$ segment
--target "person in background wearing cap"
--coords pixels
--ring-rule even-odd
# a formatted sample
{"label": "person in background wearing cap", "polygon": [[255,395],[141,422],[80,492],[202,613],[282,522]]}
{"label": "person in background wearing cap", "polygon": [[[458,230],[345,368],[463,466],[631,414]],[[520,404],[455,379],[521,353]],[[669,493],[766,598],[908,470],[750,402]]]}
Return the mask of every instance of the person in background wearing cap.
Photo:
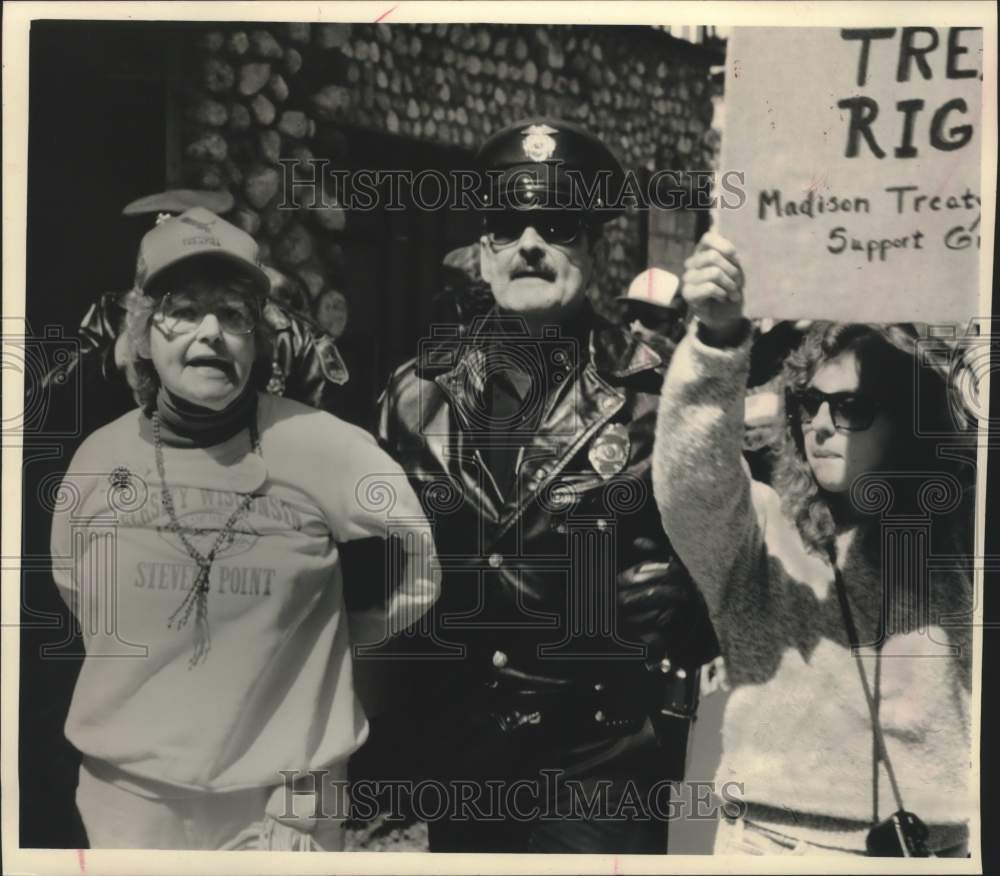
{"label": "person in background wearing cap", "polygon": [[625,295],[618,296],[625,309],[626,317],[630,322],[630,329],[652,344],[667,342],[666,351],[672,351],[674,345],[683,337],[686,327],[686,307],[679,290],[680,281],[676,275],[661,268],[653,267],[642,272],[633,279]]}
{"label": "person in background wearing cap", "polygon": [[[298,402],[257,391],[252,375],[257,368],[269,369],[271,328],[261,314],[270,285],[251,237],[203,207],[159,223],[141,242],[135,287],[126,297],[125,368],[139,407],[92,434],[75,453],[58,493],[52,533],[53,575],[78,621],[86,652],[66,723],[66,736],[83,754],[76,800],[92,848],[244,849],[341,849],[347,757],[364,741],[368,726],[353,685],[339,545],[375,537],[388,539],[390,522],[381,510],[357,501],[355,490],[370,472],[404,475],[367,432]],[[406,521],[395,590],[352,619],[351,640],[380,640],[404,628],[428,609],[439,588],[431,534],[417,499],[403,482],[396,492],[396,509]],[[109,526],[112,530],[113,573],[105,569]],[[379,587],[378,575],[369,570],[368,586]],[[323,783],[305,770],[323,770]]]}
{"label": "person in background wearing cap", "polygon": [[[275,395],[284,395],[367,427],[371,425],[370,401],[363,405],[347,385],[349,374],[335,343],[317,324],[294,304],[304,296],[294,280],[270,266],[263,267],[272,284],[262,314],[272,330],[272,360],[270,370],[260,369],[261,388]],[[133,403],[124,375],[123,295],[105,292],[88,308],[76,332],[81,349],[71,362],[58,364],[42,377],[36,391],[46,394],[75,384],[66,378],[72,369],[80,369],[85,395],[83,435],[129,410]],[[176,189],[144,197],[125,206],[125,216],[159,216],[159,221],[194,207],[203,207],[220,216],[233,208],[234,200],[228,192]]]}
{"label": "person in background wearing cap", "polygon": [[[650,488],[650,454],[665,356],[634,334],[599,319],[586,300],[602,254],[602,223],[620,212],[603,196],[585,203],[572,183],[575,174],[590,192],[600,178],[620,179],[624,171],[612,153],[587,131],[560,120],[535,117],[505,128],[486,141],[477,156],[480,168],[493,184],[486,197],[478,256],[496,308],[453,341],[436,339],[393,375],[382,399],[380,438],[410,476],[429,513],[443,567],[443,594],[418,643],[408,640],[409,689],[415,694],[399,747],[409,757],[424,749],[426,772],[435,778],[501,782],[505,790],[520,788],[515,811],[494,812],[494,821],[456,810],[428,822],[431,851],[664,853],[667,832],[663,808],[646,808],[643,817],[614,816],[627,794],[656,798],[656,781],[681,778],[689,720],[694,716],[698,667],[714,657],[718,648],[702,602],[664,534]],[[542,777],[579,780],[585,796],[604,800],[588,814],[572,790]],[[425,661],[411,658],[423,645]]]}

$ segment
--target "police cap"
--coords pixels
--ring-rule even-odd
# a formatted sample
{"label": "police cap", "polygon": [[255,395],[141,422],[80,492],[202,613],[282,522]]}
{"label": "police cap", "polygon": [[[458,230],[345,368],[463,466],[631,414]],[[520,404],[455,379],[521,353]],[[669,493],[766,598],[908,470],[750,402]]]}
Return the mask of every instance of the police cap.
{"label": "police cap", "polygon": [[624,180],[624,169],[610,149],[591,133],[578,125],[557,118],[539,116],[524,119],[500,130],[487,139],[477,154],[477,169],[483,174],[482,201],[484,210],[537,210],[541,209],[582,211],[598,222],[605,222],[624,212],[616,202]]}

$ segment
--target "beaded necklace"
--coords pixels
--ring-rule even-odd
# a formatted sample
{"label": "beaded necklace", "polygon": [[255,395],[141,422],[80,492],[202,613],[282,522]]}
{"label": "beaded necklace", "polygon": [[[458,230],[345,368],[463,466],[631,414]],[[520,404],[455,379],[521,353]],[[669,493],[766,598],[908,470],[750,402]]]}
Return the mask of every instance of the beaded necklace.
{"label": "beaded necklace", "polygon": [[[168,628],[182,629],[188,622],[193,610],[195,614],[194,652],[189,663],[189,668],[196,666],[207,654],[211,645],[208,622],[207,597],[210,589],[209,578],[212,565],[218,551],[233,538],[235,524],[238,518],[246,512],[254,498],[254,493],[245,494],[238,505],[229,516],[207,554],[202,554],[190,541],[178,517],[172,495],[167,486],[159,412],[153,411],[152,423],[157,471],[161,482],[162,503],[169,518],[168,531],[175,533],[191,558],[198,566],[199,570],[193,585],[178,608],[171,614],[167,624]],[[255,414],[251,419],[249,426],[252,449],[258,455],[262,455]]]}

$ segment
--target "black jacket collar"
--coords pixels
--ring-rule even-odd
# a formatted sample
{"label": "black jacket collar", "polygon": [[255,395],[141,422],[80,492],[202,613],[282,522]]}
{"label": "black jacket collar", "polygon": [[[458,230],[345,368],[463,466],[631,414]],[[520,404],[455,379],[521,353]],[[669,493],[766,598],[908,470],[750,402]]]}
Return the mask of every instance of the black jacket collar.
{"label": "black jacket collar", "polygon": [[[450,375],[463,366],[468,367],[480,359],[491,344],[529,336],[522,321],[502,315],[495,308],[465,327],[447,326],[439,328],[431,338],[423,343],[416,359],[416,370],[419,376],[429,379]],[[599,375],[616,382],[641,372],[655,369],[664,364],[663,358],[652,346],[627,329],[613,324],[599,316],[589,305],[572,323],[553,328],[553,337],[578,337],[586,343],[586,354]]]}

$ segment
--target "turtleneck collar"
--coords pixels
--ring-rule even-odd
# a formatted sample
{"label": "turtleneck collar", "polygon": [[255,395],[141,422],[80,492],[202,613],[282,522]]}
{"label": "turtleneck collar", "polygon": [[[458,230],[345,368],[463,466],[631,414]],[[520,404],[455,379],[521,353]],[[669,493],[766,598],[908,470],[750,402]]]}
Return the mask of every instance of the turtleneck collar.
{"label": "turtleneck collar", "polygon": [[252,416],[256,416],[257,392],[249,382],[241,395],[228,406],[218,411],[192,403],[172,393],[161,385],[158,391],[154,405],[146,414],[151,416],[154,410],[159,414],[162,441],[169,446],[186,448],[193,447],[206,447],[223,443],[249,425]]}

